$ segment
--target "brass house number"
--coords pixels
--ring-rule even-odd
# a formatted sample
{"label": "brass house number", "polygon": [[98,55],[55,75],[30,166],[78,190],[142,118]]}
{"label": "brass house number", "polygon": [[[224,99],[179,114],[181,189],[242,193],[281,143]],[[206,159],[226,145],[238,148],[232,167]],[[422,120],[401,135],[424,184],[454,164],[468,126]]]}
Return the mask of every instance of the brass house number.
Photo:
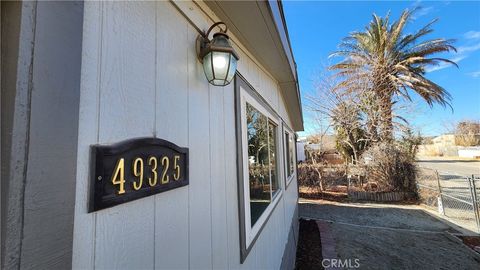
{"label": "brass house number", "polygon": [[95,211],[114,206],[123,203],[159,193],[183,186],[188,185],[188,149],[180,147],[170,142],[156,138],[139,138],[125,141],[111,145],[94,145],[91,147],[92,155],[92,176],[89,212]]}

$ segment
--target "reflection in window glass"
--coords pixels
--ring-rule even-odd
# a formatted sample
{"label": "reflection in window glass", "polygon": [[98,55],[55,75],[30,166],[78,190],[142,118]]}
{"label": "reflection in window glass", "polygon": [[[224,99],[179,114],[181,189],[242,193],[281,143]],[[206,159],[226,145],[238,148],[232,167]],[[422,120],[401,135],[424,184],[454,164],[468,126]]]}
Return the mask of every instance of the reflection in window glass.
{"label": "reflection in window glass", "polygon": [[290,149],[289,145],[290,145],[289,133],[287,132],[285,132],[285,139],[284,137],[285,143],[286,161],[286,168],[288,178],[290,175],[291,177],[290,166],[291,161],[290,158]]}
{"label": "reflection in window glass", "polygon": [[295,161],[294,160],[294,143],[295,143],[293,139],[293,135],[289,135],[289,170],[289,175],[292,175],[294,172]]}
{"label": "reflection in window glass", "polygon": [[269,150],[270,156],[269,154],[270,164],[270,171],[272,187],[272,194],[275,194],[279,189],[278,179],[277,174],[276,151],[276,125],[270,121],[268,126],[269,136]]}
{"label": "reflection in window glass", "polygon": [[295,162],[294,149],[294,145],[295,143],[293,138],[295,138],[289,132],[285,132],[285,149],[286,165],[287,177],[290,177],[294,172]]}
{"label": "reflection in window glass", "polygon": [[271,202],[272,196],[272,189],[277,190],[278,186],[276,174],[276,145],[275,140],[276,128],[266,116],[261,113],[248,103],[246,105],[247,127],[248,153],[249,184],[250,200],[251,226],[253,226]]}

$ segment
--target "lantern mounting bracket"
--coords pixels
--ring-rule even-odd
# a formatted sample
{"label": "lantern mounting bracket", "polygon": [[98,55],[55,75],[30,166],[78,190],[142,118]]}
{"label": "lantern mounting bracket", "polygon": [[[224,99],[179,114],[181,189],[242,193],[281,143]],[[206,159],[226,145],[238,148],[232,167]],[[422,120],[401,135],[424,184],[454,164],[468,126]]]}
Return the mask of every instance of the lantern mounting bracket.
{"label": "lantern mounting bracket", "polygon": [[[228,29],[227,25],[223,22],[220,21],[213,24],[212,24],[206,32],[201,32],[199,36],[197,37],[196,42],[196,47],[197,57],[200,62],[203,63],[203,58],[205,55],[206,49],[208,45],[209,45],[211,41],[209,38],[209,36],[212,30],[216,27],[220,28],[220,32],[215,33],[214,35],[220,34],[221,35],[222,34],[228,37],[227,33]],[[220,25],[224,25],[224,28],[220,27]],[[220,51],[221,51],[221,48],[216,48]],[[237,56],[235,52],[235,55],[238,59],[238,54]]]}
{"label": "lantern mounting bracket", "polygon": [[[227,25],[223,22],[219,21],[221,22],[217,22],[210,26],[206,33],[203,33],[203,37],[208,40],[208,37],[211,31],[216,27],[220,28],[221,33],[227,34],[228,29]],[[224,29],[223,29],[218,25],[224,25]]]}

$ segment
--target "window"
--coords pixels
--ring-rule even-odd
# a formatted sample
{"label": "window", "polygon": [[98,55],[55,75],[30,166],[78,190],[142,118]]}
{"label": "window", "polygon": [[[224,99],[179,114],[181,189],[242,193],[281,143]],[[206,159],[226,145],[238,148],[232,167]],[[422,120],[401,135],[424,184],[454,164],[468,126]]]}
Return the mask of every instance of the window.
{"label": "window", "polygon": [[295,156],[295,142],[293,134],[289,131],[285,131],[284,134],[284,147],[285,155],[284,153],[285,159],[285,173],[287,177],[286,178],[286,185],[288,185],[291,181],[293,177],[295,170],[296,161]]}
{"label": "window", "polygon": [[281,119],[269,105],[237,74],[235,90],[238,164],[238,182],[240,213],[241,255],[243,262],[263,227],[282,195],[279,175],[279,157],[283,157],[278,144],[282,141]]}
{"label": "window", "polygon": [[276,139],[275,139],[277,127],[273,122],[247,102],[246,105],[247,135],[248,147],[248,172],[249,182],[250,204],[250,214],[251,226],[253,227],[259,218],[264,212],[270,203],[273,197],[279,189],[278,185],[276,161]]}

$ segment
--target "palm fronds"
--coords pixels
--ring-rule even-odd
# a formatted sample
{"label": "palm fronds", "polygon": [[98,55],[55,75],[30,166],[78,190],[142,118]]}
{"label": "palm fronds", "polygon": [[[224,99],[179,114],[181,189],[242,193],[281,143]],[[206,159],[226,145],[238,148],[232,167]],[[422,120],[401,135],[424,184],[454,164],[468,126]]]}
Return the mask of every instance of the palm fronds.
{"label": "palm fronds", "polygon": [[[343,57],[341,61],[329,67],[341,80],[335,88],[351,93],[363,89],[364,85],[369,85],[371,91],[377,96],[376,101],[387,106],[379,106],[382,115],[383,129],[391,129],[392,121],[392,109],[391,100],[396,97],[400,97],[411,101],[410,92],[416,92],[430,106],[437,104],[450,107],[451,96],[445,89],[424,76],[429,68],[443,64],[449,64],[459,67],[456,63],[448,59],[434,56],[438,54],[457,50],[453,45],[455,41],[451,39],[438,38],[425,40],[425,37],[433,32],[433,26],[437,20],[432,21],[414,33],[404,34],[405,28],[415,11],[411,11],[407,9],[401,15],[397,21],[390,23],[390,15],[388,14],[383,18],[373,14],[372,20],[363,31],[352,32],[342,40],[337,51],[331,54],[331,57]],[[385,137],[391,137],[392,133],[384,132]],[[358,87],[359,83],[363,87]]]}

